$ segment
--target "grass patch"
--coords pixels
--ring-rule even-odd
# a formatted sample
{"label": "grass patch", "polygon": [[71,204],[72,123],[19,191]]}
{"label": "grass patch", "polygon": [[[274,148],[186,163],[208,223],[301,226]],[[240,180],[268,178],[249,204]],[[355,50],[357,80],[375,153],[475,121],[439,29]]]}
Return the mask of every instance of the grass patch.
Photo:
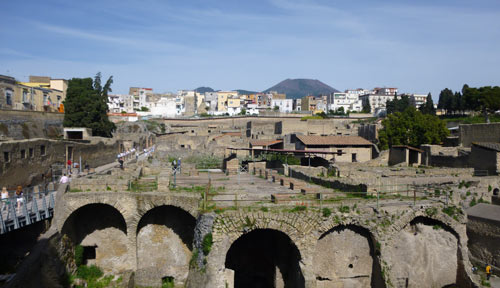
{"label": "grass patch", "polygon": [[68,191],[70,192],[76,192],[74,193],[79,192],[83,192],[83,190],[75,188],[73,188]]}
{"label": "grass patch", "polygon": [[350,211],[350,207],[348,206],[340,206],[339,208],[339,212],[344,213],[349,213]]}
{"label": "grass patch", "polygon": [[331,209],[325,207],[325,208],[322,209],[322,213],[323,217],[328,217],[330,216],[332,212]]}
{"label": "grass patch", "polygon": [[291,208],[290,212],[300,212],[305,211],[307,210],[307,206],[301,205],[297,205],[299,206],[295,206],[292,210]]}

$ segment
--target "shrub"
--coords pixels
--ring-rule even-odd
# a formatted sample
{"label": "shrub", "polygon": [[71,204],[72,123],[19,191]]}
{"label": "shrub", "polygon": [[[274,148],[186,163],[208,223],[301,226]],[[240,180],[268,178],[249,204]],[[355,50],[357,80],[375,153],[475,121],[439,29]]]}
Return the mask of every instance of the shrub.
{"label": "shrub", "polygon": [[81,266],[83,263],[83,246],[79,245],[77,245],[76,244],[74,253],[75,263],[77,267]]}
{"label": "shrub", "polygon": [[260,210],[264,212],[268,212],[268,208],[266,207],[261,207]]}
{"label": "shrub", "polygon": [[339,209],[340,212],[343,213],[349,213],[350,211],[350,210],[349,206],[340,206]]}
{"label": "shrub", "polygon": [[290,212],[299,212],[307,210],[307,206],[302,205],[298,205],[300,206],[297,206],[290,210]]}
{"label": "shrub", "polygon": [[204,255],[208,255],[209,254],[213,243],[212,234],[213,233],[209,233],[205,235],[202,241],[202,250]]}
{"label": "shrub", "polygon": [[331,215],[332,211],[328,208],[326,208],[326,207],[322,209],[322,213],[323,217],[329,217]]}
{"label": "shrub", "polygon": [[77,268],[77,277],[85,280],[90,281],[95,280],[103,276],[103,273],[100,268],[94,265],[88,266],[82,265]]}

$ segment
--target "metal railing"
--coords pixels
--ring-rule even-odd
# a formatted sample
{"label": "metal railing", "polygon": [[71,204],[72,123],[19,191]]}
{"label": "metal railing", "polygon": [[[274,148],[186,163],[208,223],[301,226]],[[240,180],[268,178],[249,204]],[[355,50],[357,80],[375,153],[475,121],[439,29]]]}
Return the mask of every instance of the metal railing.
{"label": "metal railing", "polygon": [[47,219],[53,216],[55,201],[54,195],[58,185],[54,181],[45,185],[40,185],[24,188],[22,195],[16,195],[16,191],[8,191],[10,197],[1,199],[0,218],[0,235],[8,232],[42,220]]}

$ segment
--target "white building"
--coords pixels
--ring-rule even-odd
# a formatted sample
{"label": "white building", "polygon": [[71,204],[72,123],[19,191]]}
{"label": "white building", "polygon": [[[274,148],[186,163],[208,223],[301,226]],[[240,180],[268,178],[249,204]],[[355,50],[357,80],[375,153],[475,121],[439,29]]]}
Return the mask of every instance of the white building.
{"label": "white building", "polygon": [[133,113],[134,111],[134,97],[130,95],[122,94],[112,94],[108,95],[108,108],[111,113],[120,113],[124,111],[127,113]]}
{"label": "white building", "polygon": [[258,104],[247,104],[246,109],[246,115],[259,115],[259,113]]}
{"label": "white building", "polygon": [[[345,92],[344,93],[340,92],[332,93],[329,97],[328,105],[329,110],[336,111],[343,107],[344,112],[353,111],[360,112],[362,109],[362,102],[359,98],[359,93],[358,95],[357,90],[355,93]],[[349,91],[351,90],[346,90]]]}
{"label": "white building", "polygon": [[409,97],[411,105],[412,104],[418,109],[421,105],[425,104],[427,100],[427,95],[423,94],[407,94]]}
{"label": "white building", "polygon": [[371,112],[375,115],[380,115],[386,111],[386,105],[387,101],[392,101],[397,94],[398,90],[397,88],[373,88],[375,89],[368,94],[358,96],[364,105],[367,101],[369,103],[371,108]]}
{"label": "white building", "polygon": [[274,110],[274,107],[279,107],[279,111],[282,113],[291,113],[293,110],[293,99],[272,99],[271,102],[271,106]]}

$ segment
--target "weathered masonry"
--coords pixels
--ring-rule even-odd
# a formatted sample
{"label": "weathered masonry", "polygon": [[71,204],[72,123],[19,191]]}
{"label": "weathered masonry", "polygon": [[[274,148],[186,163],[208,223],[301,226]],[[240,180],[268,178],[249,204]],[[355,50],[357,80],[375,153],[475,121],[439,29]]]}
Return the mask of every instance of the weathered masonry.
{"label": "weathered masonry", "polygon": [[[467,253],[467,239],[463,216],[459,211],[452,217],[441,212],[441,207],[416,207],[377,214],[368,209],[347,213],[335,212],[327,217],[313,210],[305,212],[254,211],[243,208],[236,211],[227,211],[221,214],[199,212],[199,195],[175,193],[97,192],[67,192],[59,199],[55,217],[55,226],[75,244],[84,246],[87,264],[95,264],[110,273],[135,272],[135,285],[160,287],[162,278],[173,277],[177,284],[184,284],[188,287],[423,287],[441,287],[455,284],[460,287],[468,287],[470,266]],[[199,245],[201,241],[208,233],[213,236],[213,244],[209,250]]]}

